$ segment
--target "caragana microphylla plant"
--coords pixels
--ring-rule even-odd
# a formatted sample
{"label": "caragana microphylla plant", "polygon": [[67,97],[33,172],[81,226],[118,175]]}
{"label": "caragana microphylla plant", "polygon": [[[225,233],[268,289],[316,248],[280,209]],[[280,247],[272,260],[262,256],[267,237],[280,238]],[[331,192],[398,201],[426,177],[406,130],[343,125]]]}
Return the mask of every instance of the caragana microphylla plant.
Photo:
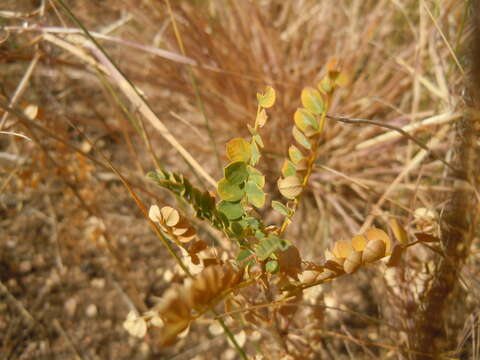
{"label": "caragana microphylla plant", "polygon": [[[277,183],[280,192],[285,200],[266,203],[265,176],[256,167],[262,156],[263,142],[260,130],[269,122],[267,110],[275,104],[276,91],[270,85],[262,92],[257,94],[258,108],[253,126],[248,125],[250,139],[236,138],[226,143],[226,154],[229,162],[224,168],[223,177],[218,181],[216,194],[198,189],[183,175],[165,170],[158,170],[147,175],[158,185],[167,189],[190,205],[196,218],[202,220],[223,233],[224,237],[232,242],[235,252],[225,250],[220,257],[220,250],[201,239],[185,215],[173,207],[167,206],[160,208],[156,205],[150,207],[149,218],[158,224],[165,236],[181,249],[188,273],[182,284],[173,284],[154,307],[141,316],[131,311],[123,325],[132,336],[143,337],[150,327],[160,329],[155,340],[161,346],[170,345],[186,332],[192,322],[216,309],[219,302],[225,305],[225,317],[242,326],[274,328],[272,335],[283,347],[282,332],[278,331],[278,318],[292,316],[291,306],[300,301],[304,290],[355,272],[367,265],[384,259],[387,266],[396,266],[406,248],[422,241],[438,241],[435,237],[417,236],[418,241],[410,241],[403,227],[394,218],[390,222],[393,239],[384,230],[374,227],[349,239],[335,241],[331,249],[326,249],[324,262],[319,264],[304,261],[294,241],[284,238],[284,232],[290,224],[311,176],[333,96],[338,87],[346,84],[346,76],[339,70],[336,62],[332,61],[326,65],[325,75],[315,87],[306,87],[301,94],[301,107],[295,112],[292,133],[296,143],[290,146]],[[255,209],[265,208],[269,206],[284,217],[281,226],[267,224]],[[261,309],[255,310],[259,296],[265,300]],[[248,311],[241,311],[246,308],[254,308]]]}

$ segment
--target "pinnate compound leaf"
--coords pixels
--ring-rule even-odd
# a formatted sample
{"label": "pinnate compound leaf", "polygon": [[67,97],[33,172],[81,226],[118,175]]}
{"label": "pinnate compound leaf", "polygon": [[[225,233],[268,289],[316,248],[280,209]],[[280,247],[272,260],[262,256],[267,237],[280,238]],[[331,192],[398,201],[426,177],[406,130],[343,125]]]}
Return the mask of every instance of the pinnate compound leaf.
{"label": "pinnate compound leaf", "polygon": [[250,160],[252,153],[251,144],[242,138],[236,138],[229,141],[226,146],[227,156],[231,162],[239,161],[247,162]]}
{"label": "pinnate compound leaf", "polygon": [[300,150],[294,145],[291,145],[288,150],[290,160],[294,163],[293,164],[297,165],[304,157]]}
{"label": "pinnate compound leaf", "polygon": [[226,180],[231,184],[240,184],[245,181],[248,177],[247,165],[245,162],[241,161],[237,161],[229,164],[225,167],[224,171]]}
{"label": "pinnate compound leaf", "polygon": [[291,214],[291,210],[279,201],[272,201],[271,204],[272,208],[281,214],[287,217],[289,217]]}
{"label": "pinnate compound leaf", "polygon": [[309,141],[305,135],[295,126],[294,126],[292,130],[292,132],[293,136],[298,143],[307,149],[311,150],[311,145]]}
{"label": "pinnate compound leaf", "polygon": [[240,188],[240,186],[238,185],[232,184],[229,182],[224,178],[222,178],[218,183],[217,188],[218,186],[218,192],[221,198],[224,200],[233,202],[241,200],[244,194],[244,189]]}
{"label": "pinnate compound leaf", "polygon": [[251,181],[248,181],[245,186],[245,190],[247,197],[248,202],[255,206],[255,207],[260,208],[264,206],[265,202],[265,194],[261,188],[255,183]]}
{"label": "pinnate compound leaf", "polygon": [[230,220],[235,220],[241,218],[244,214],[244,210],[243,206],[239,202],[221,201],[218,205],[218,210],[222,213]]}
{"label": "pinnate compound leaf", "polygon": [[322,96],[319,91],[311,87],[307,87],[302,91],[301,96],[301,101],[303,106],[313,114],[317,115],[321,114],[324,110],[324,104]]}
{"label": "pinnate compound leaf", "polygon": [[288,199],[293,199],[297,197],[302,192],[303,188],[301,181],[295,176],[290,176],[288,177],[279,179],[277,183],[279,190],[282,195]]}
{"label": "pinnate compound leaf", "polygon": [[270,86],[267,86],[264,93],[257,93],[257,98],[259,105],[260,106],[264,108],[268,108],[274,105],[276,98],[276,94],[274,88]]}

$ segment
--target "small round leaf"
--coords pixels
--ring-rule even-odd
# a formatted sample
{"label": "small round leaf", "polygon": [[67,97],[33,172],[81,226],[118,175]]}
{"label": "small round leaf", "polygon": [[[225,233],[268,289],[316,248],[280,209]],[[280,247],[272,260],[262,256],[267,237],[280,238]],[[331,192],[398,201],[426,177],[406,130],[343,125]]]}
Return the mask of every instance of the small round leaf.
{"label": "small round leaf", "polygon": [[281,214],[288,217],[291,213],[291,210],[279,201],[272,201],[271,205],[273,209],[280,213]]}
{"label": "small round leaf", "polygon": [[249,181],[251,181],[255,183],[261,188],[263,188],[265,184],[265,176],[258,170],[251,166],[249,166],[248,165],[247,170],[249,174]]}
{"label": "small round leaf", "polygon": [[255,207],[260,208],[264,206],[265,202],[265,194],[261,188],[255,183],[251,181],[248,181],[245,186],[245,190],[247,197],[248,202],[255,206]]}
{"label": "small round leaf", "polygon": [[299,149],[294,145],[291,145],[288,150],[289,157],[292,162],[296,165],[303,159],[303,155]]}
{"label": "small round leaf", "polygon": [[324,104],[323,99],[319,91],[311,87],[307,87],[302,91],[301,96],[301,101],[303,106],[313,114],[317,115],[321,114],[324,110]]}
{"label": "small round leaf", "polygon": [[340,240],[335,243],[335,244],[332,251],[333,255],[338,258],[345,258],[354,250],[352,246],[351,242],[344,240]]}
{"label": "small round leaf", "polygon": [[292,132],[293,136],[298,143],[307,149],[311,150],[311,145],[309,141],[305,135],[295,126],[294,126],[292,130]]}
{"label": "small round leaf", "polygon": [[241,161],[237,161],[231,163],[225,167],[224,171],[225,175],[225,177],[230,184],[240,184],[245,181],[248,177],[247,165],[245,162]]}
{"label": "small round leaf", "polygon": [[274,105],[276,98],[276,94],[274,88],[270,86],[267,86],[264,93],[257,93],[257,98],[259,105],[260,106],[264,108],[268,108]]}
{"label": "small round leaf", "polygon": [[295,112],[294,117],[294,121],[297,127],[304,132],[309,127],[313,128],[317,131],[319,125],[313,114],[309,111],[306,109],[300,108]]}
{"label": "small round leaf", "polygon": [[366,231],[365,236],[369,242],[373,241],[374,240],[380,240],[384,242],[385,244],[386,249],[386,253],[388,256],[391,252],[391,241],[389,237],[383,230],[373,227]]}
{"label": "small round leaf", "polygon": [[362,235],[357,235],[352,238],[352,245],[354,250],[357,251],[363,251],[365,248],[368,242],[368,240]]}
{"label": "small round leaf", "polygon": [[223,200],[235,202],[235,201],[239,201],[244,195],[244,189],[241,188],[237,185],[232,184],[229,182],[224,178],[223,178],[218,182],[217,186],[218,192],[220,196]]}
{"label": "small round leaf", "polygon": [[218,205],[218,210],[224,214],[229,220],[235,220],[241,218],[244,214],[244,210],[243,206],[239,202],[221,201]]}
{"label": "small round leaf", "polygon": [[229,141],[226,146],[227,156],[231,162],[239,161],[248,162],[252,154],[251,144],[242,138],[236,138]]}
{"label": "small round leaf", "polygon": [[289,199],[293,199],[297,197],[302,192],[303,188],[301,181],[295,176],[290,176],[288,177],[279,179],[277,183],[280,193],[285,197]]}
{"label": "small round leaf", "polygon": [[173,226],[177,225],[180,220],[180,215],[177,210],[169,206],[164,206],[160,211],[163,222],[169,227],[173,227]]}
{"label": "small round leaf", "polygon": [[281,170],[282,174],[284,177],[295,176],[296,174],[296,168],[292,162],[288,160],[285,160]]}
{"label": "small round leaf", "polygon": [[267,262],[265,266],[266,271],[270,273],[274,273],[278,271],[279,266],[278,262],[274,260],[271,260]]}

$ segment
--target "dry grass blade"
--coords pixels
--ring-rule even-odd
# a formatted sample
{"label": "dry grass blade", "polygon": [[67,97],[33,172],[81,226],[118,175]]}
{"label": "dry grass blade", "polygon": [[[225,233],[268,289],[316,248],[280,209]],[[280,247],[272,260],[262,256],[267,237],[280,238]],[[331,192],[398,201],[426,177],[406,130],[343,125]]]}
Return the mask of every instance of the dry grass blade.
{"label": "dry grass blade", "polygon": [[[100,69],[112,78],[120,89],[124,92],[125,96],[131,101],[133,107],[139,111],[160,133],[182,156],[192,167],[196,171],[212,185],[216,184],[213,179],[203,168],[177,140],[163,123],[156,115],[143,97],[139,93],[137,89],[125,77],[98,46],[98,45],[86,29],[83,30],[86,34],[94,43],[87,42],[83,45],[90,49],[95,55],[100,63]],[[83,59],[87,59],[90,64],[99,67],[99,63],[84,55],[82,51],[75,46],[62,41],[64,47],[70,51],[75,55],[79,55]],[[46,34],[47,39],[52,39],[52,35]],[[55,42],[60,42],[57,38]]]}
{"label": "dry grass blade", "polygon": [[[362,232],[369,228],[374,220],[376,215],[376,211],[379,211],[382,205],[385,201],[391,192],[393,192],[396,188],[397,184],[401,182],[408,173],[413,169],[419,166],[428,153],[426,150],[422,149],[415,155],[411,162],[407,164],[400,174],[394,180],[374,206],[372,211],[363,224],[360,230]],[[449,125],[446,125],[431,139],[426,148],[435,147],[442,139],[446,134],[449,129]]]}
{"label": "dry grass blade", "polygon": [[[10,100],[9,105],[10,107],[15,106],[18,101],[27,87],[31,76],[40,58],[40,53],[36,52],[34,56],[22,78],[16,89],[14,94]],[[2,130],[7,122],[8,112],[5,112],[2,117],[0,121],[0,130]]]}

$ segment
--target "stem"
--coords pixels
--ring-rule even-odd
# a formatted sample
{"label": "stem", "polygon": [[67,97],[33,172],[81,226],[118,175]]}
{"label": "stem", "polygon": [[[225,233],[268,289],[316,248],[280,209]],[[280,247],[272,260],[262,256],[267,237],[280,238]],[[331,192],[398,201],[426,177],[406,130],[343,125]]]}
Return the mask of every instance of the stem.
{"label": "stem", "polygon": [[[313,171],[313,165],[317,157],[317,152],[318,150],[320,137],[324,129],[325,125],[325,121],[327,117],[327,113],[330,103],[331,99],[331,95],[329,94],[326,99],[325,104],[325,108],[321,115],[319,125],[319,133],[315,135],[314,139],[308,160],[307,165],[307,171],[302,183],[303,190],[294,200],[293,204],[292,217],[298,207],[302,195],[304,190],[308,184],[309,179]],[[291,215],[284,218],[284,220],[279,231],[280,235],[284,233],[290,222]]]}

